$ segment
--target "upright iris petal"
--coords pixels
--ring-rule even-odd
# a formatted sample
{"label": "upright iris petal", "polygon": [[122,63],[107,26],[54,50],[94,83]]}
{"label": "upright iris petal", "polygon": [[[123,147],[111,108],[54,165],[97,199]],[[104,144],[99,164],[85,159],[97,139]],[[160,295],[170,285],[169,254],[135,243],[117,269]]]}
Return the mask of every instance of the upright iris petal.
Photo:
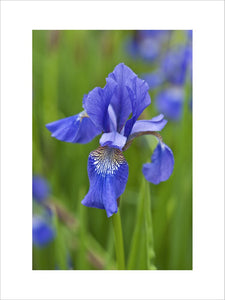
{"label": "upright iris petal", "polygon": [[83,205],[96,208],[105,209],[108,217],[117,212],[117,200],[122,193],[124,192],[128,177],[128,165],[124,157],[122,152],[118,149],[112,148],[107,146],[103,147],[100,146],[99,148],[91,152],[88,159],[88,173],[90,184],[89,192],[85,197],[82,202]]}
{"label": "upright iris petal", "polygon": [[100,87],[95,88],[90,92],[89,93],[84,100],[83,105],[87,113],[94,124],[99,131],[109,132],[110,130],[110,118],[108,110],[110,102],[115,93],[115,90],[117,86],[116,82],[110,79],[104,88],[100,88]]}
{"label": "upright iris petal", "polygon": [[131,131],[134,124],[140,115],[147,106],[150,105],[151,101],[150,97],[148,93],[149,87],[147,83],[145,81],[136,77],[134,78],[133,78],[128,81],[126,86],[128,90],[131,101],[132,107],[132,118],[127,121],[125,126],[125,130],[124,134],[128,137]]}
{"label": "upright iris petal", "polygon": [[130,114],[132,111],[132,106],[128,91],[126,86],[128,81],[137,76],[131,69],[122,63],[118,65],[117,65],[112,73],[110,73],[107,79],[107,84],[111,85],[113,80],[117,85],[117,89],[116,87],[115,92],[111,100],[111,104],[115,112],[117,120],[117,131],[120,132],[125,122],[128,118]]}
{"label": "upright iris petal", "polygon": [[76,115],[69,117],[47,124],[46,127],[52,134],[52,137],[54,137],[59,140],[62,141],[73,143],[87,143],[91,141],[95,136],[99,135],[101,131],[95,127],[95,126],[85,111],[82,112]]}
{"label": "upright iris petal", "polygon": [[142,170],[145,177],[147,181],[157,184],[163,181],[165,181],[169,178],[173,171],[174,163],[174,159],[173,154],[171,150],[166,144],[159,142],[156,148],[153,153],[152,158],[151,157],[152,162],[144,164]]}

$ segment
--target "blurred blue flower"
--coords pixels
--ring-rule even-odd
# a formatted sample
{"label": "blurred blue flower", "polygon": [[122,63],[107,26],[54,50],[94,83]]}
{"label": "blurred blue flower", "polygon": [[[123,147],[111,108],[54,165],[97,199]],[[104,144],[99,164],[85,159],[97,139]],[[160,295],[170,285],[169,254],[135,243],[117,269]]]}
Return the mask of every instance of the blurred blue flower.
{"label": "blurred blue flower", "polygon": [[165,115],[166,118],[173,120],[178,120],[181,118],[183,109],[184,101],[184,92],[182,88],[180,87],[171,87],[164,90],[160,91],[156,97],[156,102],[155,102],[157,110],[161,113]]}
{"label": "blurred blue flower", "polygon": [[193,35],[192,30],[187,30],[187,37],[188,43],[191,43],[192,45],[192,39]]}
{"label": "blurred blue flower", "polygon": [[[138,78],[136,74],[127,66],[122,63],[115,67],[114,71],[110,73],[106,80],[106,84],[104,88],[96,87],[85,96],[83,100],[83,106],[84,110],[79,118],[79,124],[76,116],[57,121],[46,125],[47,129],[51,131],[54,138],[68,142],[78,142],[74,137],[82,135],[82,142],[87,142],[103,131],[103,133],[100,139],[100,146],[95,150],[90,153],[88,160],[88,174],[90,183],[90,187],[88,193],[82,201],[83,205],[96,208],[105,209],[108,217],[117,212],[117,200],[124,191],[128,177],[128,166],[123,153],[130,145],[135,137],[145,134],[152,134],[158,137],[155,131],[160,131],[165,126],[167,122],[162,114],[150,120],[137,120],[140,115],[146,107],[150,105],[151,101],[148,93],[149,87],[145,81]],[[161,164],[154,164],[160,168],[155,176],[153,181],[151,181],[151,176],[148,177],[152,183],[158,183],[165,180],[165,176],[161,174],[163,169]],[[173,166],[168,163],[167,175],[170,176],[173,170]],[[93,127],[93,131],[87,131],[91,122]],[[166,159],[159,158],[161,162],[166,163]],[[171,150],[170,155],[173,155]],[[158,180],[155,179],[158,175]],[[132,114],[131,118],[128,117]]]}
{"label": "blurred blue flower", "polygon": [[152,90],[162,85],[165,79],[162,72],[158,70],[156,71],[155,71],[151,73],[142,74],[141,77],[143,79],[148,83],[150,91],[151,90]]}
{"label": "blurred blue flower", "polygon": [[135,31],[132,37],[127,41],[126,45],[126,49],[129,54],[135,58],[135,57],[139,57],[147,61],[153,61],[158,58],[158,57],[161,52],[162,44],[166,42],[167,41],[169,37],[171,32],[167,30],[138,30],[136,31]]}
{"label": "blurred blue flower", "polygon": [[161,71],[162,71],[164,75],[166,80],[171,83],[177,85],[182,85],[184,84],[186,79],[187,71],[190,61],[190,47],[185,45],[186,46],[180,46],[176,48],[172,49],[168,52],[165,55],[161,63]]}
{"label": "blurred blue flower", "polygon": [[34,175],[32,181],[32,186],[33,198],[36,202],[41,203],[45,201],[48,197],[50,193],[50,188],[48,184],[47,179],[46,181],[43,177],[36,175]]}
{"label": "blurred blue flower", "polygon": [[52,226],[50,220],[43,216],[39,215],[34,215],[33,218],[32,226],[33,244],[38,247],[43,247],[50,243],[54,238],[55,236],[55,231]]}
{"label": "blurred blue flower", "polygon": [[190,42],[186,48],[187,64],[187,77],[190,82],[192,82],[192,45]]}

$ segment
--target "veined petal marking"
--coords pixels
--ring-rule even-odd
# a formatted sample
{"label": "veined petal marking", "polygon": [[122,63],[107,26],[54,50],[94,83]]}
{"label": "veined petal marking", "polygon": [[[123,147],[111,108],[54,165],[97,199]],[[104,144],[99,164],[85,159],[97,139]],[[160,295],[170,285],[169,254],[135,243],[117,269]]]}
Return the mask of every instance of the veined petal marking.
{"label": "veined petal marking", "polygon": [[100,147],[90,153],[91,158],[94,160],[93,165],[95,165],[95,170],[97,174],[101,174],[103,177],[107,175],[112,175],[117,171],[121,164],[126,163],[125,157],[124,156],[122,152],[118,149],[105,146],[100,146]]}

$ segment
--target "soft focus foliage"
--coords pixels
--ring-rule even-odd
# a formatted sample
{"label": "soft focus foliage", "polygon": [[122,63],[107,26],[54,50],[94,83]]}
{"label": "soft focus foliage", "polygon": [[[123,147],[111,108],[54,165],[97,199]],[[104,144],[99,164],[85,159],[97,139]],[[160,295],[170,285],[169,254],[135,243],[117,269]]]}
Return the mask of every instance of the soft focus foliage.
{"label": "soft focus foliage", "polygon": [[[183,31],[151,32],[112,31],[33,31],[33,174],[42,176],[48,181],[52,191],[47,203],[37,204],[33,203],[33,214],[41,216],[46,208],[50,208],[52,213],[52,225],[56,234],[50,243],[43,248],[33,246],[33,269],[72,269],[104,269],[116,268],[112,227],[104,211],[82,206],[81,201],[87,193],[89,185],[87,167],[87,158],[90,152],[99,146],[99,136],[86,145],[60,142],[50,136],[45,124],[68,117],[80,114],[83,97],[96,86],[104,87],[107,76],[117,64],[124,62],[140,77],[144,74],[155,74],[159,77],[149,82],[151,99],[152,103],[139,118],[147,120],[162,112],[156,105],[157,95],[167,89],[179,86],[182,90],[184,98],[180,116],[176,122],[169,120],[162,133],[164,143],[172,149],[175,163],[173,173],[168,180],[157,185],[150,184],[152,209],[152,219],[155,255],[155,266],[159,269],[192,269],[192,113],[189,102],[192,98],[191,73],[191,40],[190,33]],[[128,257],[132,238],[137,227],[136,216],[143,211],[140,207],[141,183],[144,177],[142,173],[142,164],[149,162],[157,143],[155,137],[138,137],[124,154],[129,166],[129,176],[126,189],[120,201],[120,209],[125,242],[125,256]],[[133,269],[147,269],[146,261],[145,224],[139,223],[138,255]],[[188,59],[176,67],[179,73],[171,79],[165,71],[173,68],[173,61],[164,66],[169,53],[185,48]],[[128,41],[142,42],[138,51],[131,55],[127,52]],[[147,49],[154,46],[155,54],[149,59]],[[69,135],[70,140],[82,138]],[[179,62],[183,57],[179,53]],[[71,262],[68,267],[68,256]],[[182,70],[185,63],[186,71]]]}

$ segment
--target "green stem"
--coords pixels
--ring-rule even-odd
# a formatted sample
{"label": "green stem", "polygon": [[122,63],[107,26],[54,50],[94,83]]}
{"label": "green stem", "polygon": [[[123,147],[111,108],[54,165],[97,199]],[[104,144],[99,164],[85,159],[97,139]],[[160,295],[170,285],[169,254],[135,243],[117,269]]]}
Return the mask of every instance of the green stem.
{"label": "green stem", "polygon": [[144,208],[145,188],[145,180],[143,176],[139,197],[137,203],[137,215],[135,224],[134,229],[134,231],[131,243],[129,256],[128,258],[128,262],[127,266],[128,270],[134,270],[136,267],[136,262],[138,255],[139,247],[140,243],[141,231],[143,222],[144,214]]}
{"label": "green stem", "polygon": [[146,180],[145,182],[145,221],[146,239],[147,259],[147,266],[148,270],[156,270],[156,268],[154,264],[153,265],[153,261],[155,257],[154,247],[153,230],[152,218],[151,209],[151,202],[150,187],[148,182]]}
{"label": "green stem", "polygon": [[121,222],[121,220],[120,215],[119,208],[117,213],[112,215],[111,219],[112,219],[114,233],[115,241],[115,245],[117,261],[117,266],[119,270],[124,270],[125,268],[124,249],[123,242],[123,238]]}

